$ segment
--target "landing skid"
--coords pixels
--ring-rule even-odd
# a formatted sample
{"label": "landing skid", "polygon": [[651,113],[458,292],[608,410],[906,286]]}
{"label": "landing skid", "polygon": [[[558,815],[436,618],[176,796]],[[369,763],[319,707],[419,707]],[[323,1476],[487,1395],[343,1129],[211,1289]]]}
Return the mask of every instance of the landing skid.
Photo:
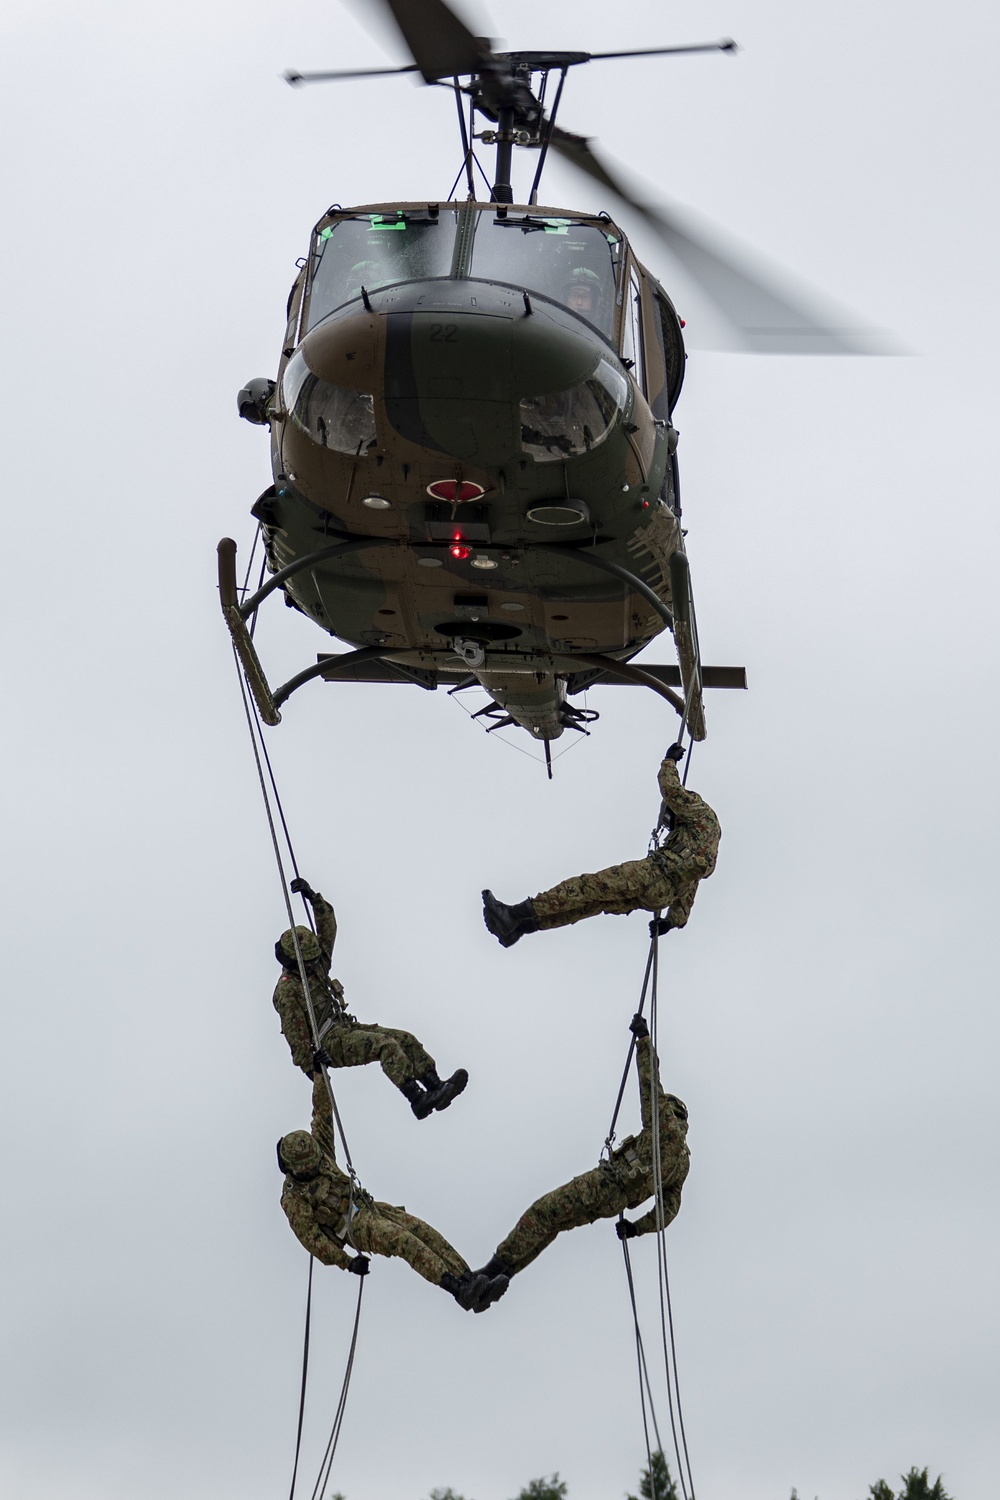
{"label": "landing skid", "polygon": [[[369,538],[348,538],[294,563],[274,575],[250,598],[240,603],[236,569],[237,544],[226,537],[218,545],[218,571],[221,608],[249,688],[264,724],[275,726],[281,722],[281,708],[293,692],[310,680],[370,682],[409,682],[432,692],[440,685],[452,690],[470,683],[469,672],[456,663],[455,669],[437,666],[416,667],[393,660],[393,653],[378,645],[339,654],[320,654],[316,662],[273,691],[270,687],[246,623],[264,598],[295,572],[317,560],[378,543]],[[706,737],[702,692],[705,687],[746,689],[746,674],[743,668],[701,667],[687,558],[676,552],[669,561],[674,607],[673,616],[646,585],[625,570],[593,557],[586,558],[604,570],[616,573],[656,602],[659,612],[671,621],[681,667],[630,663],[597,653],[575,653],[552,657],[549,669],[566,676],[568,693],[576,693],[597,682],[646,686],[672,705],[695,741]],[[551,778],[550,744],[545,740],[546,764]],[[546,546],[538,550],[561,551],[569,549]],[[673,692],[673,686],[681,686],[683,695]]]}

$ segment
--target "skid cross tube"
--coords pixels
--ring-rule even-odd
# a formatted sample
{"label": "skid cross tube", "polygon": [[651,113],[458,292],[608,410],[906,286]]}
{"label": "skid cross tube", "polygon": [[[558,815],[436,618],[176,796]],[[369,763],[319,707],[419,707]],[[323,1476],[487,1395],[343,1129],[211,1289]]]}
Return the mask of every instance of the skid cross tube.
{"label": "skid cross tube", "polygon": [[581,654],[573,653],[571,657],[563,658],[594,668],[598,668],[610,675],[616,676],[627,682],[649,687],[671,704],[683,719],[685,711],[684,700],[658,679],[639,667],[599,654]]}
{"label": "skid cross tube", "polygon": [[342,540],[294,560],[271,576],[263,586],[239,607],[240,613],[245,620],[254,612],[268,595],[290,578],[319,562],[354,551],[387,545],[398,546],[396,539],[380,537],[355,537]]}
{"label": "skid cross tube", "polygon": [[672,631],[674,624],[673,614],[649,585],[622,566],[602,557],[589,548],[543,543],[532,543],[527,547],[527,552],[537,551],[580,561],[618,577],[647,600]]}
{"label": "skid cross tube", "polygon": [[368,660],[384,658],[388,653],[384,646],[369,646],[337,656],[324,655],[314,664],[294,676],[273,693],[274,704],[279,708],[298,687],[326,673],[342,670],[346,667]]}

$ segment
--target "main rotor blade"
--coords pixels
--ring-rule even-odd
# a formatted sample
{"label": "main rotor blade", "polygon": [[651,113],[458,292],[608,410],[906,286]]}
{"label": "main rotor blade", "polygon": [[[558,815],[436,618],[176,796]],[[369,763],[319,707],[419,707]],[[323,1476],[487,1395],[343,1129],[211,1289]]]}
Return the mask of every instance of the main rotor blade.
{"label": "main rotor blade", "polygon": [[443,0],[383,0],[391,12],[425,82],[432,83],[441,79],[478,73],[486,60],[491,56],[488,44],[476,38]]}
{"label": "main rotor blade", "polygon": [[614,194],[643,217],[725,318],[737,347],[760,353],[822,354],[866,354],[878,351],[871,332],[862,326],[838,325],[823,313],[810,308],[804,298],[798,300],[779,290],[781,272],[760,275],[749,267],[741,249],[712,245],[703,234],[694,235],[673,213],[644,202],[623,185],[595,155],[587,138],[556,128],[552,131],[551,148]]}
{"label": "main rotor blade", "polygon": [[282,76],[288,84],[294,86],[317,81],[335,81],[410,73],[420,71],[416,63],[393,68],[380,68],[301,73],[288,69]]}
{"label": "main rotor blade", "polygon": [[670,46],[633,51],[611,52],[594,54],[581,51],[522,51],[494,53],[496,60],[526,67],[533,72],[553,70],[577,66],[595,60],[626,58],[673,54],[715,52],[735,52],[740,50],[734,40],[726,38],[716,42]]}
{"label": "main rotor blade", "polygon": [[731,38],[724,38],[713,43],[680,45],[626,51],[604,52],[590,55],[588,60],[619,59],[659,55],[712,52],[717,51],[735,53],[740,50],[738,44]]}

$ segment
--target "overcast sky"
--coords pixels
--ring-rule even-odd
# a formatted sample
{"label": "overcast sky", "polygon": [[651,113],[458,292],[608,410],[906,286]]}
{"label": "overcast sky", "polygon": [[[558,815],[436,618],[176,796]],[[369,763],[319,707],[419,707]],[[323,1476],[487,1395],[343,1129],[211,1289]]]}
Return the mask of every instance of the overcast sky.
{"label": "overcast sky", "polygon": [[[995,1500],[997,1479],[997,743],[997,65],[1000,19],[986,3],[755,0],[754,4],[496,0],[472,20],[513,47],[619,48],[735,35],[741,55],[596,65],[573,74],[561,116],[650,183],[895,335],[910,353],[890,359],[773,359],[693,352],[678,412],[686,518],[705,660],[748,667],[750,693],[715,693],[690,778],[721,813],[722,855],[687,928],[664,945],[663,1079],[690,1106],[692,1170],[668,1245],[687,1431],[700,1500],[862,1500],[874,1479],[926,1463],[958,1500]],[[308,1121],[309,1087],[290,1064],[271,1004],[274,940],[285,921],[214,580],[217,538],[253,539],[248,507],[269,482],[266,435],[236,420],[235,391],[277,367],[287,287],[327,204],[444,196],[460,164],[448,98],[403,79],[293,92],[280,70],[405,61],[401,47],[339,4],[8,0],[1,19],[4,232],[0,244],[6,399],[4,710],[6,1042],[0,1060],[3,1159],[0,1488],[21,1500],[262,1500],[288,1492],[308,1260],[281,1216],[274,1139]],[[357,1015],[416,1030],[445,1070],[467,1066],[470,1088],[450,1110],[420,1125],[377,1069],[336,1080],[354,1155],[366,1186],[436,1224],[477,1264],[537,1194],[594,1165],[607,1129],[646,953],[645,917],[602,918],[501,950],[481,926],[480,887],[515,901],[569,874],[642,853],[659,804],[654,773],[676,723],[656,697],[613,687],[590,694],[602,720],[545,781],[541,765],[472,725],[455,700],[406,688],[308,685],[268,737],[303,871],[338,907],[337,968]],[[620,1500],[644,1461],[626,1284],[611,1223],[562,1236],[486,1317],[470,1317],[399,1262],[374,1263],[334,1486],[353,1500],[424,1500],[437,1485],[476,1500],[510,1500],[531,1477],[559,1469],[574,1500]],[[340,1383],[356,1283],[319,1267],[305,1466],[308,1495]],[[273,680],[283,681],[329,642],[274,601],[257,634]],[[590,212],[616,206],[553,161],[546,199]],[[652,1336],[656,1246],[647,1238],[633,1254]],[[652,242],[636,239],[669,289],[674,271]]]}

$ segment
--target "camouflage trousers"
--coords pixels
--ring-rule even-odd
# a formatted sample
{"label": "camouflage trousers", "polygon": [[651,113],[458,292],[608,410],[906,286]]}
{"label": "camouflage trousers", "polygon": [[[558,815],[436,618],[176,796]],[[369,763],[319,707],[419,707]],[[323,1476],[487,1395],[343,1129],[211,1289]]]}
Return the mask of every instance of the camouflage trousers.
{"label": "camouflage trousers", "polygon": [[568,925],[597,914],[627,914],[639,908],[653,912],[670,906],[680,892],[678,882],[666,874],[651,857],[610,866],[596,873],[571,878],[533,898],[532,902],[541,930]]}
{"label": "camouflage trousers", "polygon": [[398,1088],[414,1079],[422,1077],[435,1068],[435,1062],[414,1036],[407,1031],[380,1026],[376,1023],[336,1022],[323,1034],[321,1044],[329,1054],[333,1068],[356,1067],[378,1061],[389,1080]]}
{"label": "camouflage trousers", "polygon": [[611,1164],[603,1162],[598,1166],[539,1198],[521,1217],[513,1230],[497,1248],[496,1254],[516,1273],[526,1267],[562,1232],[591,1223],[599,1219],[615,1217],[641,1203],[654,1192],[651,1173],[619,1174]]}
{"label": "camouflage trousers", "polygon": [[424,1221],[407,1213],[403,1207],[370,1200],[363,1202],[350,1226],[348,1240],[357,1250],[369,1254],[403,1258],[419,1274],[434,1285],[440,1285],[442,1275],[448,1272],[460,1277],[469,1270],[468,1265],[443,1236]]}

